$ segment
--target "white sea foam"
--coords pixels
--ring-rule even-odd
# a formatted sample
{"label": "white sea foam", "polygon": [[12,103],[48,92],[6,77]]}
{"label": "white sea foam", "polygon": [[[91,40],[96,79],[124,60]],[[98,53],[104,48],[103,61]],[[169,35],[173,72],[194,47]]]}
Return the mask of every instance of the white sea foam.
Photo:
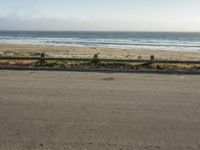
{"label": "white sea foam", "polygon": [[12,33],[12,32],[7,33],[3,32],[3,35],[0,31],[0,43],[24,44],[33,44],[50,45],[54,45],[77,46],[94,46],[99,47],[122,48],[141,48],[157,50],[160,49],[166,50],[187,51],[200,51],[200,34],[192,36],[184,37],[186,36],[177,35],[174,33],[172,37],[168,36],[162,35],[162,33],[154,33],[148,37],[148,36],[143,33],[138,33],[132,34],[132,36],[127,33],[127,37],[125,33],[122,36],[121,33],[115,34],[111,36],[110,33],[102,33],[102,35],[99,33],[87,33],[89,34],[83,33],[72,33],[72,32],[61,35],[58,33],[43,33],[37,32],[37,34],[34,32],[16,32]]}

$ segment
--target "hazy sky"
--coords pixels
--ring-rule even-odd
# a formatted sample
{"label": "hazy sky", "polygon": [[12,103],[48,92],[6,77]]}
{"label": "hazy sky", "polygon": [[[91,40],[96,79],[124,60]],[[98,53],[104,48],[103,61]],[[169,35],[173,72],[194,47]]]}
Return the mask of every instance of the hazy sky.
{"label": "hazy sky", "polygon": [[93,30],[106,31],[110,30],[119,31],[200,31],[200,0],[0,0],[0,30],[88,30],[86,31]]}

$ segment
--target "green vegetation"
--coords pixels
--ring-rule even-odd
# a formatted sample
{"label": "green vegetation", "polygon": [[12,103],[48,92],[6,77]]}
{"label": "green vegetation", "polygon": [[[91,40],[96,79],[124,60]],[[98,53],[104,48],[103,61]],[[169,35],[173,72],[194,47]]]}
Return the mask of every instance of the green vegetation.
{"label": "green vegetation", "polygon": [[42,64],[38,63],[34,66],[41,67],[50,67],[69,68],[83,68],[108,69],[136,69],[134,70],[146,69],[165,70],[200,70],[200,65],[179,64],[153,63],[136,63],[118,62],[97,62],[92,60],[91,62],[76,62],[54,61],[46,61]]}
{"label": "green vegetation", "polygon": [[56,67],[65,68],[65,67],[67,63],[68,62],[60,61],[45,61],[42,63],[39,61],[37,61],[34,66],[37,67]]}
{"label": "green vegetation", "polygon": [[[144,69],[163,70],[200,70],[200,63],[199,65],[191,64],[181,64],[173,63],[175,64],[169,63],[138,63],[118,62],[101,62],[100,63],[98,54],[95,54],[91,61],[85,62],[69,61],[62,61],[58,60],[50,61],[35,61],[15,60],[17,61],[11,60],[1,60],[0,63],[1,66],[18,66],[37,67],[43,67],[62,68],[85,68],[90,69],[88,68],[97,69],[131,69],[140,70]],[[40,53],[35,53],[32,55],[40,55]]]}

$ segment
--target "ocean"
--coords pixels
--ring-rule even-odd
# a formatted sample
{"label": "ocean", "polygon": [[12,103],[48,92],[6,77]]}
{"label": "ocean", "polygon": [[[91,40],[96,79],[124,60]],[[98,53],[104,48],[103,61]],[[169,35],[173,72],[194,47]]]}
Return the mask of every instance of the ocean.
{"label": "ocean", "polygon": [[0,43],[24,44],[58,45],[73,46],[82,46],[99,47],[127,49],[136,48],[140,48],[156,50],[162,50],[183,51],[193,51],[200,52],[200,33],[192,33],[170,32],[74,32],[58,31],[60,32],[54,31],[0,31]]}

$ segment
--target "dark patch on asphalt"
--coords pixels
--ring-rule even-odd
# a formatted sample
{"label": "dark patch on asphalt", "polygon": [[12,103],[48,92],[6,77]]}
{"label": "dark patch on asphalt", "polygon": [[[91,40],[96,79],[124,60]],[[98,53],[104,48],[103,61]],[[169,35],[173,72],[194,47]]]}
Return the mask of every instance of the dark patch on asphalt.
{"label": "dark patch on asphalt", "polygon": [[104,78],[101,80],[108,81],[113,81],[115,79],[111,77],[107,77],[109,78]]}
{"label": "dark patch on asphalt", "polygon": [[17,136],[20,136],[20,133],[16,133]]}

